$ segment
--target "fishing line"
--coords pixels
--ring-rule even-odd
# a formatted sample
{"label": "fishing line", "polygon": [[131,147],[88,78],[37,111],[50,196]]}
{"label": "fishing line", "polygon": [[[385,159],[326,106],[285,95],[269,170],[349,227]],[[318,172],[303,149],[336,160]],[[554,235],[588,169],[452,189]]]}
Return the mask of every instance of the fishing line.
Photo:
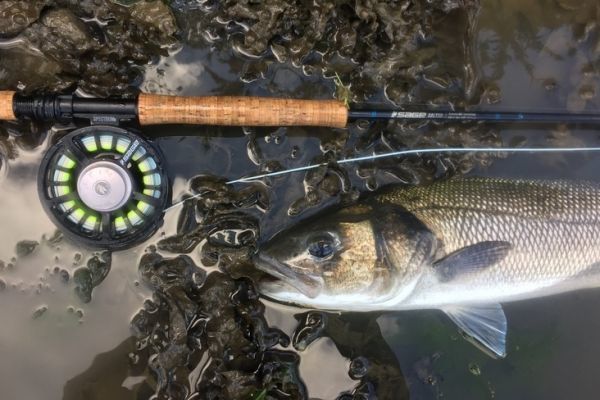
{"label": "fishing line", "polygon": [[[545,153],[568,152],[593,152],[600,151],[600,147],[566,147],[546,148],[524,147],[519,148],[513,147],[494,148],[492,147],[485,148],[471,147],[451,147],[449,148],[427,148],[409,149],[370,155],[348,158],[335,161],[338,165],[395,157],[424,154],[439,153],[467,153],[471,152],[478,153]],[[268,177],[273,177],[285,175],[297,172],[301,172],[310,170],[329,165],[330,161],[316,164],[293,168],[241,178],[233,180],[227,181],[226,184],[230,185],[238,183],[245,183]],[[204,193],[199,193],[177,202],[165,209],[163,214],[183,204],[188,201],[201,197]]]}

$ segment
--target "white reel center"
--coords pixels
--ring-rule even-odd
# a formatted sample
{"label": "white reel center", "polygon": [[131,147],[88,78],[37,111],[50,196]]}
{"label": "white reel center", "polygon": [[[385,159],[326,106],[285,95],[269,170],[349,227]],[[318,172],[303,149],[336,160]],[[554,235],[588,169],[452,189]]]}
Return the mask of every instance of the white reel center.
{"label": "white reel center", "polygon": [[130,198],[132,193],[132,182],[130,177],[126,170],[115,163],[108,161],[97,161],[87,166],[80,174],[77,180],[77,191],[83,203],[93,210],[100,212],[109,212],[117,210],[124,206]]}

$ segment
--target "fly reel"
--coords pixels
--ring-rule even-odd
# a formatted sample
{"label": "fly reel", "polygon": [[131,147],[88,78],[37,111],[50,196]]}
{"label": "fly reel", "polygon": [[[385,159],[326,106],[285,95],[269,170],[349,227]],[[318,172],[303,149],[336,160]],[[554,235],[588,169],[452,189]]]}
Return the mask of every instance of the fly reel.
{"label": "fly reel", "polygon": [[117,250],[128,248],[142,242],[155,233],[162,224],[163,212],[170,202],[170,185],[164,170],[160,153],[151,143],[124,129],[111,126],[91,126],[76,130],[62,138],[49,150],[43,159],[38,178],[38,190],[45,209],[51,219],[69,237],[90,247]]}

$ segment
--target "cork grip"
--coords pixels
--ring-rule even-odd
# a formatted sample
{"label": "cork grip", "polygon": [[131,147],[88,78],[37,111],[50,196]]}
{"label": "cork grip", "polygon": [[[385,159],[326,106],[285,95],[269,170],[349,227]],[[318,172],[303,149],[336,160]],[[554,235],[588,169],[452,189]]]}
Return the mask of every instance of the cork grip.
{"label": "cork grip", "polygon": [[301,100],[254,97],[183,97],[147,94],[140,94],[138,101],[138,110],[140,125],[163,124],[189,124],[235,126],[317,126],[342,128],[346,126],[348,113],[347,109],[343,103],[335,100]]}
{"label": "cork grip", "polygon": [[16,118],[13,111],[13,97],[16,92],[10,91],[0,91],[0,120],[15,120]]}

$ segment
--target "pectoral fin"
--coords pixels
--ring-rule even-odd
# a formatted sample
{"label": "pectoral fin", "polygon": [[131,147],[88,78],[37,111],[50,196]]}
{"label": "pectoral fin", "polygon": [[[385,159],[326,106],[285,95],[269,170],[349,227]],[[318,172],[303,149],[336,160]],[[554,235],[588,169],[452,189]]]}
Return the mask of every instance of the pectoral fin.
{"label": "pectoral fin", "polygon": [[599,275],[600,275],[600,262],[597,262],[592,264],[585,269],[573,276],[573,278],[588,278],[595,277]]}
{"label": "pectoral fin", "polygon": [[486,241],[465,247],[454,252],[442,259],[436,262],[433,266],[437,275],[441,282],[447,282],[462,274],[475,272],[484,268],[491,267],[506,257],[512,247],[511,243],[504,241]]}
{"label": "pectoral fin", "polygon": [[464,306],[453,306],[442,309],[456,325],[469,336],[486,349],[490,351],[496,356],[502,358],[506,356],[506,343],[507,323],[505,315],[501,305],[497,304],[472,305]]}

